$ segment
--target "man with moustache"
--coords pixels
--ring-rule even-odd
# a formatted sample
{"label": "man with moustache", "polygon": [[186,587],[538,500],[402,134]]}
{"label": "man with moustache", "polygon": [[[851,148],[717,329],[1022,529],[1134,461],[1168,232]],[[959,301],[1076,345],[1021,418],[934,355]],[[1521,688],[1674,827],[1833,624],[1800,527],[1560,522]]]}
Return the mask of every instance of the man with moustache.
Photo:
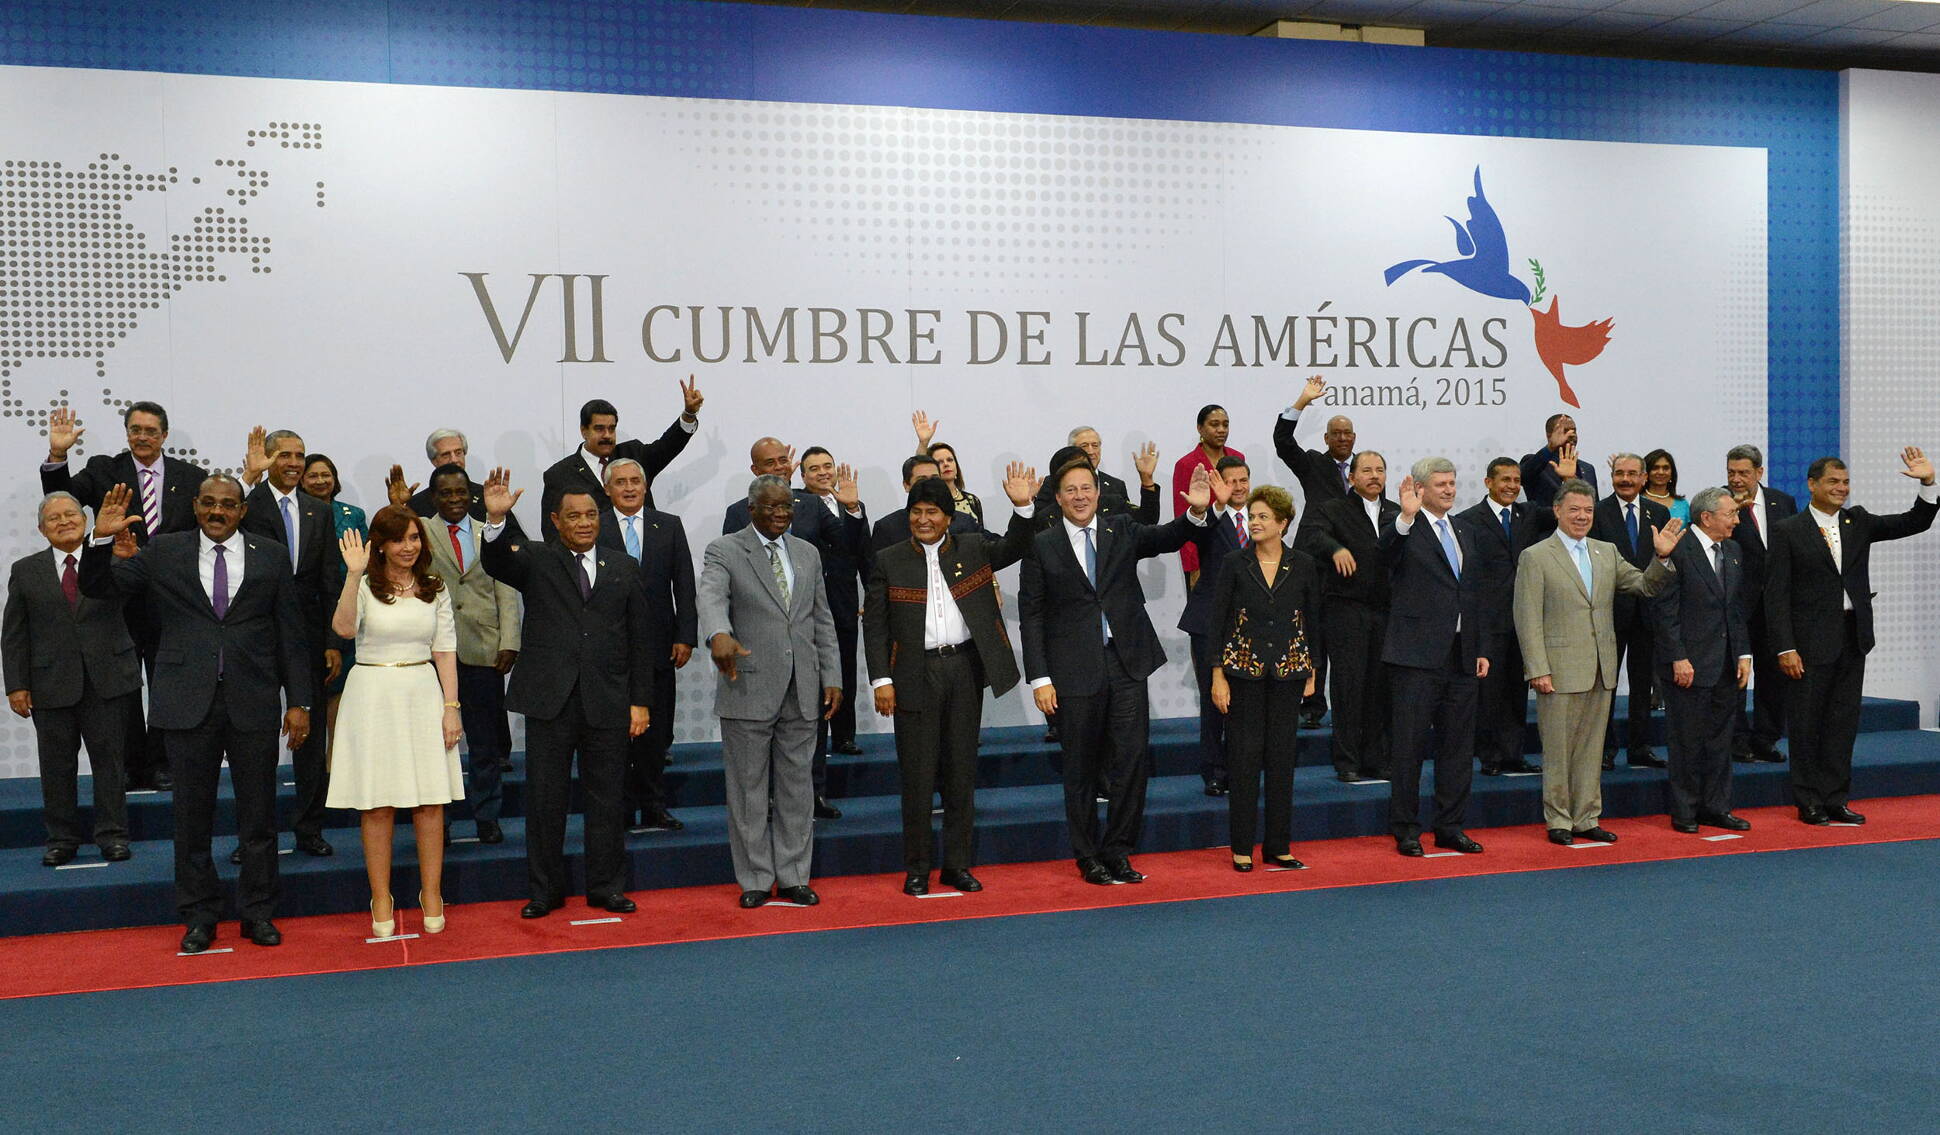
{"label": "man with moustache", "polygon": [[1572,416],[1566,413],[1550,415],[1545,424],[1545,447],[1521,458],[1522,485],[1530,507],[1538,511],[1550,511],[1554,496],[1563,481],[1574,477],[1589,485],[1594,494],[1596,487],[1595,469],[1589,462],[1579,461],[1577,427]]}
{"label": "man with moustache", "polygon": [[[1301,392],[1276,421],[1273,438],[1277,455],[1291,469],[1302,486],[1308,511],[1299,532],[1317,520],[1319,506],[1333,500],[1345,499],[1353,495],[1353,455],[1357,435],[1352,420],[1344,414],[1328,417],[1323,438],[1325,450],[1303,450],[1294,437],[1301,415],[1307,406],[1324,395],[1327,385],[1322,375],[1310,376]],[[1318,727],[1328,708],[1328,651],[1324,617],[1319,636],[1309,634],[1309,647],[1316,664],[1314,692],[1303,699],[1301,725],[1310,730]],[[1326,570],[1322,567],[1323,593],[1326,585]],[[1379,778],[1362,776],[1362,780]]]}
{"label": "man with moustache", "polygon": [[[1652,703],[1652,632],[1649,622],[1649,602],[1621,592],[1615,598],[1612,612],[1618,654],[1617,667],[1627,667],[1629,690],[1625,745],[1629,767],[1664,768],[1667,763],[1651,750],[1649,739]],[[1648,533],[1664,528],[1670,517],[1669,509],[1642,497],[1645,480],[1643,459],[1636,454],[1620,453],[1610,458],[1612,493],[1597,504],[1590,536],[1613,545],[1624,559],[1640,571],[1646,569],[1652,556]],[[1617,740],[1613,698],[1610,722],[1605,731],[1602,769],[1614,770]]]}
{"label": "man with moustache", "polygon": [[1479,679],[1475,745],[1481,773],[1488,776],[1532,774],[1541,771],[1525,760],[1523,747],[1529,692],[1522,674],[1522,655],[1513,632],[1511,612],[1517,561],[1522,551],[1555,528],[1554,511],[1533,509],[1518,501],[1522,485],[1520,464],[1503,455],[1490,461],[1485,476],[1486,499],[1459,513],[1475,535],[1476,550],[1473,568],[1492,624],[1502,628],[1500,656],[1492,658],[1489,676]]}
{"label": "man with moustache", "polygon": [[1368,449],[1352,456],[1350,494],[1309,505],[1307,516],[1298,531],[1298,546],[1315,559],[1322,587],[1322,623],[1328,670],[1333,676],[1333,722],[1331,752],[1337,779],[1352,784],[1384,782],[1390,766],[1390,710],[1389,669],[1382,659],[1391,602],[1389,567],[1381,548],[1392,535],[1400,509],[1384,496],[1386,470],[1384,456]]}
{"label": "man with moustache", "polygon": [[1764,484],[1763,453],[1756,445],[1742,444],[1729,449],[1726,459],[1726,482],[1742,513],[1733,538],[1740,548],[1745,574],[1748,623],[1753,659],[1753,688],[1750,713],[1745,710],[1746,695],[1740,695],[1733,741],[1734,761],[1780,763],[1786,759],[1776,748],[1777,740],[1786,733],[1786,709],[1792,684],[1784,679],[1769,640],[1764,596],[1768,545],[1774,526],[1799,512],[1793,496]]}
{"label": "man with moustache", "polygon": [[653,507],[651,482],[687,445],[698,428],[698,412],[705,400],[692,375],[680,385],[684,410],[659,438],[650,443],[634,439],[618,441],[618,413],[613,404],[603,399],[592,399],[581,406],[578,420],[583,445],[548,468],[543,475],[542,539],[551,539],[554,534],[551,519],[561,492],[575,486],[596,500],[604,500],[603,474],[610,461],[627,457],[639,462],[648,479],[646,507]]}

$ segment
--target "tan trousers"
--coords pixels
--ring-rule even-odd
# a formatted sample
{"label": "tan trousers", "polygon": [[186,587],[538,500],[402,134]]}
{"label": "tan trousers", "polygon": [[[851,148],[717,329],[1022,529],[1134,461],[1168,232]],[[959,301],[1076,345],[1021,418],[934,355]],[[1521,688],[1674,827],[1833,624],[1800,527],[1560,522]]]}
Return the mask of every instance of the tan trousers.
{"label": "tan trousers", "polygon": [[1536,695],[1538,727],[1542,746],[1543,802],[1546,827],[1579,832],[1598,826],[1601,813],[1601,780],[1603,745],[1613,693],[1611,689],[1595,686],[1583,693]]}

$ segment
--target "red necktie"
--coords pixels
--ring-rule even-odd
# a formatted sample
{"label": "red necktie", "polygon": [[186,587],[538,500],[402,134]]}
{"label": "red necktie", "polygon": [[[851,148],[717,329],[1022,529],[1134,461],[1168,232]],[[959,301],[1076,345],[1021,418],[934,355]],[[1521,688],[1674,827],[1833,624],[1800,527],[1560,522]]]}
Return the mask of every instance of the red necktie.
{"label": "red necktie", "polygon": [[63,569],[61,575],[61,588],[65,597],[71,608],[78,606],[79,591],[75,556],[70,553],[65,556]]}
{"label": "red necktie", "polygon": [[1243,516],[1237,513],[1233,513],[1237,541],[1242,548],[1248,544],[1248,535]]}
{"label": "red necktie", "polygon": [[459,536],[459,525],[452,523],[448,525],[451,542],[459,571],[461,575],[465,569],[465,561],[463,549]]}

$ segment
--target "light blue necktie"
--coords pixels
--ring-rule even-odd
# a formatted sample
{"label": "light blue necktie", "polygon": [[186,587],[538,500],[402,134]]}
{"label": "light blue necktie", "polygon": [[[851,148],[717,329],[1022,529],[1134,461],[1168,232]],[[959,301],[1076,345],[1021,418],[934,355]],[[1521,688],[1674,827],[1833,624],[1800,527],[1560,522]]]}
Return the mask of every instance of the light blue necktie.
{"label": "light blue necktie", "polygon": [[[1097,555],[1092,528],[1088,526],[1083,529],[1085,540],[1085,567],[1088,580],[1096,593],[1097,586]],[[1109,644],[1111,636],[1108,620],[1103,613],[1101,600],[1101,629],[1105,643]]]}
{"label": "light blue necktie", "polygon": [[292,572],[297,570],[298,557],[297,536],[297,523],[293,499],[287,496],[282,498],[281,504],[287,545],[290,553]]}
{"label": "light blue necktie", "polygon": [[627,554],[637,562],[642,561],[642,547],[637,525],[638,517],[627,517],[625,521],[624,540]]}
{"label": "light blue necktie", "polygon": [[1461,571],[1459,556],[1455,541],[1445,518],[1435,521],[1441,545],[1452,572],[1459,581]]}
{"label": "light blue necktie", "polygon": [[1594,596],[1592,569],[1586,543],[1578,541],[1573,544],[1573,552],[1576,565],[1583,582],[1584,588],[1587,594]]}

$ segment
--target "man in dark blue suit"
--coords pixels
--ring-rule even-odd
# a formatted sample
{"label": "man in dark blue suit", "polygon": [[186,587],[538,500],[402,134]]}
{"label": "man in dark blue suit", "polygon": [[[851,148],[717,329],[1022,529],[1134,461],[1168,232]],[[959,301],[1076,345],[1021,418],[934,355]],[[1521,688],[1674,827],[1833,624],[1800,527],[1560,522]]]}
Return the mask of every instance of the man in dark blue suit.
{"label": "man in dark blue suit", "polygon": [[1777,664],[1777,652],[1770,649],[1763,595],[1767,571],[1768,547],[1774,526],[1799,512],[1795,497],[1764,484],[1763,454],[1757,446],[1744,443],[1727,451],[1726,483],[1741,509],[1740,522],[1732,537],[1739,546],[1745,570],[1748,623],[1753,656],[1753,689],[1749,715],[1741,695],[1732,746],[1734,761],[1781,762],[1786,758],[1776,750],[1776,742],[1787,731],[1786,702],[1790,689]]}
{"label": "man in dark blue suit", "polygon": [[1211,695],[1212,672],[1218,660],[1214,655],[1214,646],[1209,643],[1211,606],[1219,571],[1231,553],[1247,545],[1245,503],[1250,490],[1250,470],[1243,459],[1229,456],[1219,459],[1212,488],[1215,502],[1209,522],[1211,530],[1202,546],[1210,555],[1202,561],[1197,583],[1190,590],[1177,627],[1188,634],[1199,695],[1201,770],[1207,796],[1224,796],[1228,793],[1225,717],[1214,704]]}
{"label": "man in dark blue suit", "polygon": [[1587,483],[1594,492],[1596,488],[1596,476],[1593,464],[1579,460],[1577,427],[1572,416],[1566,413],[1550,415],[1545,424],[1546,446],[1521,458],[1522,487],[1532,510],[1545,513],[1552,509],[1555,493],[1562,482],[1573,477]]}
{"label": "man in dark blue suit", "polygon": [[[1621,557],[1642,572],[1655,557],[1651,533],[1665,527],[1671,518],[1667,508],[1642,496],[1645,480],[1643,459],[1633,453],[1619,453],[1610,458],[1612,492],[1596,504],[1590,537],[1613,544]],[[1612,612],[1620,667],[1627,670],[1629,689],[1625,745],[1629,767],[1664,768],[1667,763],[1652,751],[1649,742],[1653,682],[1652,643],[1648,599],[1620,591],[1614,596]],[[1613,697],[1610,721],[1606,727],[1602,766],[1606,770],[1614,769],[1617,744]]]}
{"label": "man in dark blue suit", "polygon": [[680,517],[645,507],[646,474],[636,461],[624,457],[608,464],[606,490],[612,512],[600,522],[598,546],[628,556],[638,565],[649,633],[646,652],[654,670],[648,729],[629,741],[625,795],[627,822],[631,831],[674,831],[685,825],[671,814],[663,777],[673,736],[677,670],[687,665],[698,639],[694,566]]}
{"label": "man in dark blue suit", "polygon": [[1470,571],[1482,593],[1490,624],[1503,628],[1498,655],[1491,656],[1490,676],[1479,680],[1475,748],[1482,775],[1524,775],[1540,771],[1522,756],[1530,693],[1522,672],[1521,654],[1515,636],[1509,632],[1517,563],[1522,551],[1556,529],[1553,509],[1534,509],[1517,500],[1522,488],[1520,465],[1506,455],[1490,461],[1484,481],[1488,497],[1457,515],[1468,522],[1476,544],[1475,562]]}
{"label": "man in dark blue suit", "polygon": [[97,514],[94,539],[81,558],[78,582],[81,593],[101,599],[116,595],[145,599],[159,636],[150,720],[163,732],[177,781],[174,802],[175,873],[178,909],[187,928],[180,947],[183,953],[200,953],[212,943],[222,904],[210,847],[220,769],[226,758],[230,766],[242,855],[237,900],[244,936],[260,946],[280,945],[281,935],[271,920],[279,886],[274,813],[277,787],[276,739],[279,727],[294,751],[308,739],[315,673],[288,551],[281,543],[237,531],[246,511],[241,485],[224,473],[205,478],[193,501],[199,532],[161,534],[139,550],[129,531],[136,518],[128,515],[131,492],[120,484],[108,491]]}
{"label": "man in dark blue suit", "polygon": [[1382,541],[1391,576],[1392,604],[1382,659],[1390,665],[1394,731],[1392,768],[1391,825],[1401,855],[1422,856],[1418,824],[1420,771],[1424,760],[1435,759],[1435,812],[1432,824],[1436,846],[1472,854],[1484,849],[1463,831],[1472,778],[1472,758],[1478,681],[1488,676],[1502,629],[1492,623],[1478,572],[1471,569],[1477,543],[1467,521],[1450,514],[1456,494],[1456,473],[1452,462],[1441,456],[1419,459],[1398,487],[1399,516]]}
{"label": "man in dark blue suit", "polygon": [[1677,544],[1670,557],[1674,572],[1650,601],[1657,677],[1664,695],[1669,745],[1669,800],[1672,825],[1679,833],[1696,834],[1701,823],[1735,831],[1749,830],[1750,823],[1730,813],[1731,764],[1730,745],[1739,693],[1753,673],[1745,604],[1746,587],[1740,547],[1730,538],[1739,521],[1739,507],[1726,488],[1714,487],[1699,491],[1690,498],[1691,535]]}

